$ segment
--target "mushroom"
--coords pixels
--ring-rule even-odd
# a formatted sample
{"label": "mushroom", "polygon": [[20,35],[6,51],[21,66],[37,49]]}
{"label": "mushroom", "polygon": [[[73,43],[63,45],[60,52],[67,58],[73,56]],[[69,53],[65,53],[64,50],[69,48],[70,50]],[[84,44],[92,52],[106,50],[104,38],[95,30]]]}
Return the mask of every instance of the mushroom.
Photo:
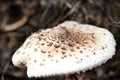
{"label": "mushroom", "polygon": [[68,74],[80,72],[84,72],[87,70],[89,70],[98,66],[99,66],[104,63],[108,60],[111,59],[115,52],[116,43],[112,34],[106,29],[98,27],[92,25],[84,24],[80,24],[74,21],[66,21],[53,28],[51,28],[44,30],[39,31],[34,33],[29,37],[28,37],[24,43],[15,53],[12,58],[12,61],[14,65],[22,68],[25,67],[27,68],[27,73],[28,77],[43,77],[55,75]]}

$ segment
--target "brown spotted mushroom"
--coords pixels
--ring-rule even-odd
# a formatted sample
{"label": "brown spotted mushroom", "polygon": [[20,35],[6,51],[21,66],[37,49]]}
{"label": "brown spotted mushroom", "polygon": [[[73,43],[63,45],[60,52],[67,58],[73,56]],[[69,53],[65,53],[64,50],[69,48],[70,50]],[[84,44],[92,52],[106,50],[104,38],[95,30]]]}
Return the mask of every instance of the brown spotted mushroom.
{"label": "brown spotted mushroom", "polygon": [[28,37],[24,43],[15,53],[12,58],[12,61],[14,65],[22,68],[23,67],[27,67],[27,73],[28,77],[42,77],[56,75],[67,74],[79,72],[83,72],[87,70],[89,70],[104,63],[111,58],[115,53],[115,49],[116,43],[112,34],[106,29],[101,28],[91,25],[84,24],[80,24],[74,21],[66,21],[53,28],[51,28],[44,30],[39,31],[34,33],[29,37]]}

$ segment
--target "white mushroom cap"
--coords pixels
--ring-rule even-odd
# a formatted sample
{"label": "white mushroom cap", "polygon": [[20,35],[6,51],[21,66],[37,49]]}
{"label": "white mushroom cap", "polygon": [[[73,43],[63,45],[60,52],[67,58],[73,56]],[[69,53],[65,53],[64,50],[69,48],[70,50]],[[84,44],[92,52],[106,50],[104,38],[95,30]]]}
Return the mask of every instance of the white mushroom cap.
{"label": "white mushroom cap", "polygon": [[91,25],[83,24],[78,24],[77,22],[71,21],[67,21],[53,28],[48,29],[36,32],[37,33],[34,33],[29,37],[27,39],[24,43],[15,53],[12,58],[12,61],[15,66],[22,67],[27,67],[27,73],[28,77],[40,77],[56,75],[73,73],[78,72],[83,72],[87,70],[91,69],[104,63],[112,57],[115,53],[115,48],[116,44],[113,36],[107,29],[99,28],[95,26]]}

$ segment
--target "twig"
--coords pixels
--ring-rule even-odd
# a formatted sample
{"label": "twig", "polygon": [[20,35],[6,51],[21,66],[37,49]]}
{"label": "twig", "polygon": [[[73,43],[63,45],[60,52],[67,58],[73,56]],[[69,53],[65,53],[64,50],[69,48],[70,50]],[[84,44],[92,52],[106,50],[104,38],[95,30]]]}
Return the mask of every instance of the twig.
{"label": "twig", "polygon": [[1,76],[1,80],[5,80],[4,77],[5,74],[10,64],[10,61],[8,61],[5,66],[2,72]]}
{"label": "twig", "polygon": [[95,0],[94,1],[97,6],[101,11],[101,12],[105,14],[105,15],[111,23],[112,22],[114,21],[112,17],[104,10],[106,9],[101,8],[100,3]]}
{"label": "twig", "polygon": [[28,17],[26,16],[25,15],[22,19],[12,24],[7,24],[6,26],[6,20],[7,20],[9,19],[2,20],[4,21],[2,25],[1,24],[1,29],[4,31],[11,31],[16,29],[20,27],[25,24],[28,20]]}
{"label": "twig", "polygon": [[71,8],[71,9],[63,18],[63,20],[69,16],[69,15],[73,14],[74,15],[73,13],[77,11],[78,11],[79,7],[80,9],[80,5],[82,2],[82,0],[78,2],[78,4],[77,2],[73,8]]}

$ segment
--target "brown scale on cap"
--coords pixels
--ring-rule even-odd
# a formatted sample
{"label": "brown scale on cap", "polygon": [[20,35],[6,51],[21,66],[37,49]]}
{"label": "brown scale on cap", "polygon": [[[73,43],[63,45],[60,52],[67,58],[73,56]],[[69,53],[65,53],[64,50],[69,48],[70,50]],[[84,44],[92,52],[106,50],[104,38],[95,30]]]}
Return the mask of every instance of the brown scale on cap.
{"label": "brown scale on cap", "polygon": [[28,46],[31,47],[30,45],[32,43],[30,41],[26,43],[25,50]]}
{"label": "brown scale on cap", "polygon": [[44,63],[40,63],[40,66],[44,66]]}
{"label": "brown scale on cap", "polygon": [[25,52],[21,53],[24,54],[25,54]]}
{"label": "brown scale on cap", "polygon": [[35,53],[37,51],[39,50],[36,48],[34,48]]}
{"label": "brown scale on cap", "polygon": [[75,51],[74,48],[69,49],[72,51],[70,52],[74,52]]}
{"label": "brown scale on cap", "polygon": [[46,53],[46,51],[45,50],[41,50],[42,53]]}
{"label": "brown scale on cap", "polygon": [[34,60],[35,64],[37,61],[38,60]]}
{"label": "brown scale on cap", "polygon": [[62,46],[61,49],[63,50],[67,50],[65,46]]}
{"label": "brown scale on cap", "polygon": [[106,47],[107,49],[106,43],[104,46],[102,46],[103,51]]}
{"label": "brown scale on cap", "polygon": [[78,64],[82,61],[76,61],[77,65]]}
{"label": "brown scale on cap", "polygon": [[72,54],[68,54],[70,58],[71,56],[72,58]]}
{"label": "brown scale on cap", "polygon": [[27,61],[23,61],[25,62],[22,62],[18,65],[24,68],[25,66],[26,68]]}
{"label": "brown scale on cap", "polygon": [[17,51],[16,54],[19,54],[20,52],[21,51]]}
{"label": "brown scale on cap", "polygon": [[64,56],[62,56],[61,59],[64,59]]}
{"label": "brown scale on cap", "polygon": [[56,48],[59,48],[60,46],[60,44],[54,44],[55,49]]}
{"label": "brown scale on cap", "polygon": [[44,36],[41,32],[40,36]]}
{"label": "brown scale on cap", "polygon": [[54,44],[52,42],[51,42],[46,45],[50,47]]}
{"label": "brown scale on cap", "polygon": [[45,45],[45,43],[41,43],[41,46]]}
{"label": "brown scale on cap", "polygon": [[75,45],[74,42],[70,41],[69,43],[68,41],[68,45],[72,47]]}
{"label": "brown scale on cap", "polygon": [[76,49],[80,49],[79,45],[78,47],[77,45]]}
{"label": "brown scale on cap", "polygon": [[41,60],[45,62],[47,60],[45,59]]}
{"label": "brown scale on cap", "polygon": [[48,57],[51,58],[54,56],[49,54],[48,53]]}
{"label": "brown scale on cap", "polygon": [[42,40],[43,39],[39,36],[38,38],[40,42]]}
{"label": "brown scale on cap", "polygon": [[80,49],[80,53],[83,53],[82,49],[81,51]]}
{"label": "brown scale on cap", "polygon": [[63,51],[62,52],[63,55],[67,53]]}

